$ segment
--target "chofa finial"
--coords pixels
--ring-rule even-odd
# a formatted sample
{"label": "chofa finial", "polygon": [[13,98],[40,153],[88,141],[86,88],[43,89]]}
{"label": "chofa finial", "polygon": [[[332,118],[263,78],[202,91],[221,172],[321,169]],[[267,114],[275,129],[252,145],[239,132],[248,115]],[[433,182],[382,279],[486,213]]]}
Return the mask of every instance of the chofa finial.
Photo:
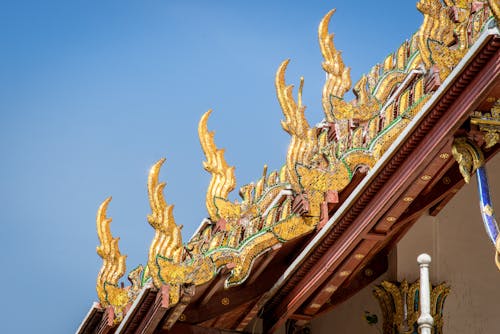
{"label": "chofa finial", "polygon": [[206,197],[206,206],[210,217],[212,221],[216,221],[220,218],[217,211],[217,208],[214,203],[214,197],[225,199],[227,199],[228,194],[236,187],[236,180],[234,174],[234,167],[229,167],[224,157],[224,150],[216,147],[214,139],[214,131],[208,131],[207,122],[212,110],[208,110],[200,119],[198,127],[199,140],[206,158],[206,161],[202,163],[207,172],[211,173],[212,177],[207,190]]}

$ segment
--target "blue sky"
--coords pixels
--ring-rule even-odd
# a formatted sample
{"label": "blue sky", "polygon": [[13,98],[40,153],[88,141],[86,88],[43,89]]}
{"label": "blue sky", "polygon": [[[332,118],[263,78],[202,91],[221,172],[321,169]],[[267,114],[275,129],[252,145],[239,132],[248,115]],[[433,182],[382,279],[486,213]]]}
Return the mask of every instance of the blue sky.
{"label": "blue sky", "polygon": [[148,168],[161,157],[168,158],[160,178],[167,181],[166,200],[175,205],[174,214],[178,224],[184,224],[184,240],[188,239],[205,215],[204,196],[210,177],[202,168],[203,156],[196,133],[198,120],[207,109],[214,108],[208,127],[216,132],[216,144],[225,148],[228,163],[235,166],[238,186],[258,178],[265,163],[272,169],[279,168],[284,160],[289,137],[280,127],[282,115],[274,93],[274,73],[284,59],[291,58],[286,82],[298,85],[301,74],[305,77],[304,98],[310,123],[314,124],[322,120],[321,91],[324,80],[317,38],[317,25],[329,9],[338,8],[330,26],[354,81],[393,51],[421,25],[422,17],[412,1],[124,1],[2,1],[0,13],[0,191],[2,232],[0,236],[3,296],[0,306],[1,333],[72,333],[96,298],[95,279],[101,263],[94,250],[98,243],[95,228],[95,214],[99,204],[108,196],[114,196],[109,209],[114,235],[121,237],[120,248],[128,257],[128,270],[145,261],[153,232],[145,219],[149,211],[146,190]]}

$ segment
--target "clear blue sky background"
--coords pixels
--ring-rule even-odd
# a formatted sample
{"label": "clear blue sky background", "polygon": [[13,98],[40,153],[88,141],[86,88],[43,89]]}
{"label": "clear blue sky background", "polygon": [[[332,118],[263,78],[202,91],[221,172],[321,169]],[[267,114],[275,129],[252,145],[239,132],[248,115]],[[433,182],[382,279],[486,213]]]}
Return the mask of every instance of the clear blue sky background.
{"label": "clear blue sky background", "polygon": [[317,25],[329,9],[337,7],[330,29],[336,33],[336,46],[341,49],[355,81],[420,27],[422,18],[413,1],[160,1],[44,1],[2,0],[0,14],[0,214],[1,279],[0,333],[73,333],[96,297],[95,279],[101,263],[94,250],[98,243],[95,228],[95,213],[101,201],[113,194],[109,214],[113,217],[112,232],[121,237],[120,248],[128,257],[128,269],[146,261],[148,248],[154,232],[145,219],[149,211],[146,190],[147,170],[156,161],[165,155],[168,161],[160,177],[167,182],[166,195],[168,203],[174,203],[177,222],[184,225],[184,240],[188,239],[205,215],[204,196],[210,177],[201,167],[202,155],[196,131],[199,118],[209,107],[214,109],[208,126],[215,131],[217,146],[226,148],[227,161],[236,167],[238,186],[258,178],[265,162],[273,169],[279,168],[284,160],[289,137],[280,127],[281,111],[275,98],[274,73],[283,59],[292,58],[286,81],[298,85],[300,75],[305,76],[304,99],[310,124],[322,120],[321,92],[324,79],[317,39]]}

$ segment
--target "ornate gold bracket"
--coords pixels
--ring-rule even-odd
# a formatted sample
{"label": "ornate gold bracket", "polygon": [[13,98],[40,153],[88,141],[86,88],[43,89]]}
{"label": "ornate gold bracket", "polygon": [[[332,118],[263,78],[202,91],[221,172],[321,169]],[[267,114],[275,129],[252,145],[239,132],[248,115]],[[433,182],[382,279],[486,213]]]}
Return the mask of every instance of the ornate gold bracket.
{"label": "ornate gold bracket", "polygon": [[[378,301],[383,315],[383,334],[409,334],[418,332],[418,326],[417,321],[420,314],[419,293],[420,284],[419,279],[411,284],[404,280],[401,282],[396,282],[382,281],[380,285],[374,287],[373,294]],[[433,287],[431,293],[431,314],[434,319],[434,334],[441,334],[443,325],[443,309],[445,300],[450,291],[450,287],[446,283],[442,283]]]}
{"label": "ornate gold bracket", "polygon": [[456,138],[453,144],[452,152],[459,165],[460,171],[466,182],[469,183],[472,174],[477,172],[477,182],[480,208],[483,221],[485,227],[488,235],[495,247],[495,263],[500,271],[500,230],[494,214],[493,205],[489,191],[489,185],[485,166],[484,165],[484,158],[481,149],[473,143],[465,138]]}
{"label": "ornate gold bracket", "polygon": [[500,99],[498,99],[493,106],[490,113],[486,113],[476,112],[471,118],[470,123],[478,126],[480,131],[484,132],[485,148],[489,148],[492,147],[500,141]]}
{"label": "ornate gold bracket", "polygon": [[478,168],[484,164],[484,158],[480,148],[466,138],[464,137],[459,137],[454,140],[452,148],[452,153],[459,166],[460,171],[466,183],[469,183],[471,177],[475,172]]}

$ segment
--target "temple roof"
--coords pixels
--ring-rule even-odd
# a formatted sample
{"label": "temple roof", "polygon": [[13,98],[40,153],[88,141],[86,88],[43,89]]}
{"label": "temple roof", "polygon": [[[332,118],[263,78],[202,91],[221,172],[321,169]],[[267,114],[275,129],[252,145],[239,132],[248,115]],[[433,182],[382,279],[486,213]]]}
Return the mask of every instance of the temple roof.
{"label": "temple roof", "polygon": [[[422,0],[416,6],[425,19],[415,34],[352,86],[349,70],[336,47],[328,27],[334,11],[328,12],[319,24],[318,37],[326,79],[322,94],[323,121],[312,127],[305,117],[302,97],[303,77],[295,97],[293,86],[286,83],[285,76],[289,60],[283,61],[277,70],[275,78],[276,94],[284,116],[281,126],[291,137],[284,165],[277,171],[268,171],[265,165],[262,174],[255,182],[239,187],[240,201],[232,202],[227,198],[236,186],[234,168],[225,161],[224,150],[216,146],[213,132],[208,130],[209,110],[199,120],[198,133],[205,158],[204,167],[211,177],[206,196],[207,215],[191,239],[183,243],[181,230],[164,195],[165,183],[158,178],[165,159],[161,159],[150,169],[147,185],[151,214],[146,217],[155,234],[150,246],[147,265],[134,268],[128,275],[131,285],[124,287],[118,283],[126,272],[125,257],[120,252],[117,238],[113,237],[106,212],[112,198],[105,199],[97,212],[97,228],[100,244],[96,251],[103,260],[96,287],[99,300],[82,323],[78,333],[189,332],[189,325],[241,331],[260,314],[269,332],[273,332],[288,319],[306,321],[331,309],[387,270],[387,253],[424,212],[438,213],[463,184],[464,169],[460,171],[452,156],[455,136],[467,136],[485,149],[485,159],[492,157],[498,149],[498,138],[468,119],[471,113],[478,119],[491,118],[500,107],[499,62],[500,37],[497,24],[499,9],[495,1],[454,1]],[[352,87],[355,97],[350,102],[343,98]]]}

